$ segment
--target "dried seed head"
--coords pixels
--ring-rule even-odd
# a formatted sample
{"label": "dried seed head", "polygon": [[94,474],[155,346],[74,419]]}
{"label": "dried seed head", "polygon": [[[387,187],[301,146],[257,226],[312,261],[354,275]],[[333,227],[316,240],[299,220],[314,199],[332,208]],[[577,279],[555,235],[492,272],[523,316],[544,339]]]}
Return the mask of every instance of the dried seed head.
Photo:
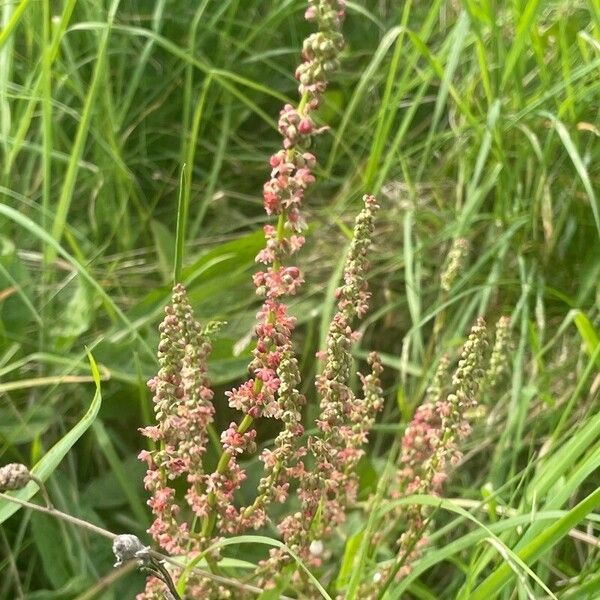
{"label": "dried seed head", "polygon": [[147,566],[151,559],[149,547],[143,545],[137,536],[130,534],[123,534],[117,536],[114,540],[112,549],[117,560],[114,566],[118,567],[132,560],[137,560],[141,566]]}
{"label": "dried seed head", "polygon": [[486,376],[486,383],[491,387],[496,386],[504,374],[508,370],[509,360],[509,354],[511,342],[511,336],[510,327],[511,321],[509,316],[501,316],[496,325],[495,339]]}
{"label": "dried seed head", "polygon": [[0,468],[0,492],[22,489],[31,479],[31,475],[28,468],[24,465],[19,463],[10,463]]}
{"label": "dried seed head", "polygon": [[441,287],[444,292],[449,292],[458,275],[464,266],[469,248],[468,240],[464,238],[457,238],[454,241],[447,257],[445,268],[441,275],[440,280]]}

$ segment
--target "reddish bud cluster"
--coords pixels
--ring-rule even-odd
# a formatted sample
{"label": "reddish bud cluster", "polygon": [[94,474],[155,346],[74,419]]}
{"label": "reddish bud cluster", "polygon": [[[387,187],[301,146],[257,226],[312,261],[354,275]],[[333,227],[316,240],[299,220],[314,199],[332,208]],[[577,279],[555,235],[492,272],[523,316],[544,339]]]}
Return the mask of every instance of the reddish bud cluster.
{"label": "reddish bud cluster", "polygon": [[157,444],[157,449],[152,451],[143,450],[139,458],[147,462],[148,468],[144,482],[147,490],[152,493],[149,503],[155,518],[149,532],[166,552],[181,552],[198,544],[199,540],[190,532],[187,523],[179,521],[180,508],[175,498],[175,491],[170,482],[182,477],[187,483],[186,497],[192,509],[201,514],[205,509],[199,499],[205,496],[206,485],[202,462],[207,440],[207,427],[212,422],[214,411],[212,400],[213,394],[206,375],[207,360],[211,347],[198,322],[194,319],[185,288],[179,284],[173,290],[171,304],[165,308],[166,315],[160,326],[160,340],[158,349],[159,373],[147,383],[154,394],[153,399],[157,425],[143,428],[141,432]]}
{"label": "reddish bud cluster", "polygon": [[[382,392],[379,381],[382,368],[377,355],[370,355],[371,373],[361,378],[363,383],[363,397],[358,399],[349,386],[352,366],[351,346],[356,337],[352,329],[353,320],[365,313],[368,296],[366,281],[367,264],[366,253],[372,239],[374,215],[378,207],[373,196],[364,196],[365,207],[356,219],[353,239],[345,263],[343,285],[337,290],[338,309],[330,325],[325,351],[320,354],[325,363],[322,373],[317,377],[316,385],[320,398],[319,434],[309,437],[307,447],[316,464],[302,470],[298,494],[301,504],[301,510],[283,518],[278,527],[279,531],[287,545],[304,560],[315,566],[321,564],[324,554],[323,540],[330,536],[335,528],[345,520],[348,507],[355,501],[357,492],[356,466],[364,452],[363,448],[377,412],[382,406]],[[274,575],[290,557],[278,550],[271,550],[269,559],[262,563],[259,571],[264,585],[272,585]]]}
{"label": "reddish bud cluster", "polygon": [[[291,480],[304,478],[301,408],[305,401],[300,391],[300,375],[291,340],[295,323],[282,299],[297,293],[304,280],[301,273],[289,260],[304,244],[301,206],[307,189],[314,183],[315,157],[308,151],[313,136],[326,129],[317,126],[313,112],[318,107],[327,86],[327,76],[337,65],[344,42],[339,30],[346,12],[343,0],[308,0],[306,19],[317,22],[320,31],[308,37],[303,46],[302,63],[296,71],[302,98],[297,108],[286,103],[277,121],[283,147],[270,158],[271,175],[262,190],[266,214],[277,216],[277,225],[265,225],[265,245],[255,259],[266,266],[252,277],[263,304],[258,313],[255,333],[257,340],[249,370],[251,379],[226,393],[230,406],[245,414],[240,424],[232,423],[221,436],[223,451],[216,470],[210,475],[203,474],[201,460],[206,443],[206,429],[213,417],[212,394],[205,383],[205,359],[209,348],[205,340],[199,341],[195,351],[190,350],[198,328],[185,301],[183,288],[177,287],[162,328],[159,355],[161,370],[152,383],[158,425],[144,429],[144,433],[159,444],[157,451],[141,453],[149,466],[145,484],[152,495],[150,503],[156,518],[150,532],[167,552],[193,552],[205,546],[216,524],[221,532],[230,533],[264,525],[269,503],[286,501]],[[369,424],[378,405],[377,361],[373,359],[373,374],[364,379],[365,399],[357,401],[347,386],[349,374],[349,343],[356,338],[350,327],[352,319],[365,313],[368,296],[364,282],[364,234],[370,231],[375,200],[366,199],[367,220],[364,231],[359,228],[344,283],[338,294],[339,310],[330,333],[326,373],[319,381],[319,390],[333,402],[345,414],[335,435],[344,436],[344,442],[330,438],[319,452],[321,472],[313,482],[339,478],[335,500],[328,509],[335,523],[335,501],[343,514],[346,496],[354,497],[356,484],[349,471],[359,458]],[[232,497],[247,476],[238,461],[242,454],[255,451],[256,431],[250,428],[257,417],[277,418],[284,424],[272,447],[261,454],[264,470],[254,504],[237,510]],[[196,517],[202,520],[202,534],[191,532],[182,518],[170,480],[185,477],[188,483],[187,502]],[[307,519],[315,516],[312,483],[300,491]],[[150,578],[146,598],[154,597],[157,582]],[[190,581],[191,590],[210,585],[207,580]],[[331,449],[333,462],[328,476],[324,457]],[[322,429],[331,437],[333,431],[325,425],[327,409],[323,408]],[[320,444],[315,437],[308,446],[315,449]],[[314,555],[319,543],[308,544]],[[338,358],[344,365],[340,372]]]}
{"label": "reddish bud cluster", "polygon": [[[419,407],[403,436],[398,477],[398,488],[397,497],[408,494],[440,494],[447,477],[449,465],[457,465],[461,458],[458,442],[469,435],[471,428],[464,412],[477,405],[476,396],[484,374],[482,366],[487,345],[487,333],[485,323],[481,317],[472,328],[469,336],[463,347],[457,368],[452,378],[452,393],[444,394],[444,380],[448,363],[447,358],[443,359],[434,379],[434,384],[428,391],[429,401]],[[403,564],[396,575],[400,578],[409,573],[411,564],[419,554],[419,550],[425,543],[424,509],[419,506],[408,506],[402,515],[407,524],[406,530],[401,536],[398,543],[400,549],[398,559]]]}

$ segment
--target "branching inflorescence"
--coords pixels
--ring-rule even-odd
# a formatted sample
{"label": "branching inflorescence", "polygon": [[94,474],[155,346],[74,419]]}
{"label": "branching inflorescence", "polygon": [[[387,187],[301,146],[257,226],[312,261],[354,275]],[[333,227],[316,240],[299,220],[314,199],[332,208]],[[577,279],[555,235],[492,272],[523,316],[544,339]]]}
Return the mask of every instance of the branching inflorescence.
{"label": "branching inflorescence", "polygon": [[[382,368],[376,355],[370,355],[371,374],[363,378],[363,398],[357,400],[349,386],[352,361],[353,321],[365,314],[369,296],[366,283],[367,253],[370,244],[377,205],[373,196],[365,196],[365,205],[357,219],[344,273],[344,283],[338,290],[338,310],[330,326],[322,373],[316,381],[321,400],[320,433],[302,446],[301,408],[305,401],[300,391],[300,372],[291,341],[295,325],[284,299],[297,293],[304,280],[300,270],[289,260],[303,246],[305,223],[300,209],[306,190],[315,180],[312,170],[317,159],[308,151],[313,136],[324,128],[317,128],[313,116],[326,90],[328,75],[338,67],[338,55],[344,44],[340,30],[345,14],[344,0],[309,0],[305,19],[318,23],[319,31],[309,36],[303,44],[302,61],[296,72],[301,97],[298,107],[286,104],[280,114],[278,126],[283,138],[282,148],[270,158],[271,175],[263,189],[265,211],[277,221],[264,227],[266,244],[255,259],[265,266],[252,277],[258,295],[263,299],[255,328],[256,343],[249,369],[250,379],[226,393],[230,407],[242,412],[241,422],[233,422],[221,435],[222,452],[215,471],[205,474],[202,461],[207,441],[207,429],[213,419],[212,393],[206,377],[206,364],[211,344],[194,318],[183,285],[177,284],[160,330],[159,374],[148,383],[154,394],[156,424],[142,431],[157,446],[139,456],[149,464],[145,481],[155,519],[149,532],[165,551],[193,556],[206,549],[216,534],[230,534],[265,525],[269,504],[287,500],[291,482],[300,480],[299,495],[303,508],[301,519],[286,519],[279,525],[283,538],[305,555],[343,519],[347,507],[355,500],[357,487],[355,469],[377,410],[382,404],[379,377]],[[261,452],[264,469],[253,504],[236,508],[233,495],[247,477],[238,459],[256,448],[254,421],[261,417],[280,420],[283,425],[272,447]],[[148,600],[160,594],[160,581],[151,577],[144,597]],[[186,481],[185,511],[175,490],[174,481]],[[195,594],[206,594],[210,582],[189,580]],[[304,460],[308,450],[317,458],[313,467]],[[319,508],[323,517],[315,530],[314,518]],[[211,587],[210,596],[220,597],[222,591]],[[269,560],[261,568],[264,576]]]}
{"label": "branching inflorescence", "polygon": [[[309,437],[307,445],[313,464],[306,462],[298,491],[301,510],[285,517],[277,527],[288,547],[309,564],[320,566],[324,552],[324,542],[345,519],[348,508],[354,503],[357,493],[357,481],[356,468],[377,412],[383,405],[382,392],[379,379],[382,369],[378,356],[373,352],[369,357],[371,373],[362,377],[363,397],[357,398],[349,386],[352,366],[351,346],[358,336],[352,327],[355,319],[363,316],[367,309],[369,296],[366,278],[368,266],[366,255],[372,239],[374,216],[378,207],[374,196],[365,196],[363,209],[356,219],[352,242],[345,261],[344,282],[336,291],[338,301],[337,310],[331,322],[326,341],[326,349],[318,354],[325,364],[315,383],[320,400],[320,414],[317,420],[318,434]],[[273,585],[282,565],[289,561],[289,555],[275,548],[259,570],[264,586]]]}
{"label": "branching inflorescence", "polygon": [[[336,310],[330,321],[315,385],[318,414],[312,430],[304,431],[302,410],[306,400],[301,390],[301,372],[292,341],[296,323],[286,302],[299,291],[305,280],[293,257],[304,246],[306,226],[302,206],[306,192],[315,181],[316,157],[309,151],[314,137],[328,128],[319,126],[316,115],[345,44],[340,30],[345,17],[345,0],[307,0],[306,20],[317,24],[318,30],[303,41],[302,60],[295,73],[300,97],[297,106],[286,103],[280,112],[277,127],[282,139],[280,149],[269,158],[270,174],[262,189],[264,210],[271,221],[263,228],[265,243],[255,259],[261,266],[252,279],[261,303],[254,328],[255,342],[246,380],[225,393],[229,407],[241,414],[219,436],[213,434],[215,409],[208,371],[211,332],[196,321],[186,288],[176,280],[159,330],[158,373],[147,383],[153,395],[155,423],[141,429],[149,444],[138,456],[148,466],[144,480],[153,517],[148,533],[168,556],[150,548],[132,534],[117,535],[53,508],[39,471],[14,462],[0,468],[0,497],[112,539],[117,568],[134,561],[149,577],[139,600],[175,600],[245,598],[247,593],[273,597],[291,586],[297,598],[317,598],[312,570],[328,584],[337,541],[333,539],[357,503],[359,490],[358,467],[383,400],[381,359],[374,351],[368,355],[369,374],[357,373],[363,388],[358,395],[353,391],[353,344],[360,338],[356,322],[365,316],[369,306],[368,259],[378,205],[375,196],[365,194],[345,259],[342,282],[335,292]],[[352,598],[382,599],[394,582],[409,575],[427,547],[432,515],[431,502],[413,496],[441,496],[451,469],[464,462],[460,444],[472,432],[470,420],[479,402],[499,386],[509,363],[511,319],[504,315],[496,324],[495,341],[489,357],[487,327],[482,317],[476,320],[458,357],[442,356],[422,400],[397,442],[398,456],[393,452],[388,464],[396,473],[390,490],[387,472],[380,480],[368,524],[360,532],[360,550],[352,547],[358,536],[348,541],[343,566],[332,588]],[[282,540],[256,567],[252,576],[260,586],[223,577],[224,566],[216,549],[222,538],[265,526],[271,518]],[[427,350],[422,353],[423,373],[430,374],[453,291],[462,284],[461,274],[469,253],[469,240],[458,236],[451,244],[441,273],[439,302]],[[262,472],[253,501],[244,507],[234,501],[247,476],[242,458],[257,451],[255,422],[262,418],[278,421],[279,431],[272,444],[261,452]],[[45,507],[6,494],[36,485],[44,497]],[[397,543],[381,550],[389,560],[363,570],[371,559],[377,560],[384,529]],[[216,468],[204,469],[210,430],[217,457]],[[294,508],[273,518],[273,504],[289,501]],[[349,559],[358,567],[344,589]],[[383,499],[390,502],[380,514],[378,502]],[[382,513],[390,517],[384,526]]]}
{"label": "branching inflorescence", "polygon": [[[266,245],[256,258],[266,266],[253,277],[258,294],[265,299],[258,313],[255,331],[257,342],[249,369],[251,378],[239,387],[228,391],[229,405],[245,414],[240,424],[232,423],[222,439],[225,451],[212,478],[211,492],[208,498],[208,516],[204,519],[203,532],[207,537],[212,533],[216,518],[221,531],[229,533],[263,525],[266,519],[265,507],[273,500],[284,501],[288,495],[289,479],[296,474],[296,463],[303,453],[297,442],[303,432],[300,409],[305,400],[298,390],[300,376],[291,341],[295,322],[282,298],[296,294],[304,279],[298,267],[286,263],[304,244],[303,232],[305,223],[301,213],[301,205],[306,189],[315,181],[312,171],[317,159],[307,151],[314,133],[318,133],[311,115],[319,106],[327,85],[327,75],[337,67],[337,57],[343,46],[343,37],[339,31],[344,17],[344,3],[340,0],[310,0],[305,18],[317,22],[320,29],[305,40],[302,53],[303,61],[296,71],[301,99],[297,108],[286,104],[280,114],[278,126],[283,138],[283,148],[270,158],[271,176],[262,189],[266,214],[277,216],[277,224],[264,226]],[[284,426],[272,450],[265,451],[261,456],[265,469],[256,501],[250,506],[238,511],[232,503],[233,493],[243,479],[237,459],[254,440],[253,420],[262,416],[281,420]]]}
{"label": "branching inflorescence", "polygon": [[[305,224],[300,207],[307,189],[314,181],[315,157],[307,150],[317,129],[313,117],[327,86],[327,76],[335,67],[344,41],[339,31],[345,12],[340,0],[310,0],[306,18],[317,22],[320,30],[303,42],[303,62],[296,71],[301,99],[297,108],[286,104],[278,118],[283,147],[270,158],[271,175],[263,189],[265,211],[277,221],[264,227],[266,244],[255,259],[264,266],[252,279],[262,301],[254,331],[256,339],[248,380],[226,393],[230,407],[242,413],[240,422],[233,421],[221,435],[221,453],[215,470],[207,473],[203,468],[203,458],[214,413],[213,394],[206,376],[210,342],[194,317],[183,285],[177,284],[160,330],[159,374],[148,383],[153,391],[157,424],[142,430],[156,447],[139,455],[149,464],[145,481],[155,519],[149,532],[164,550],[192,557],[204,552],[221,535],[240,533],[249,528],[261,528],[267,521],[270,504],[285,502],[295,488],[300,509],[283,516],[277,527],[286,546],[305,563],[319,568],[327,556],[327,543],[356,501],[358,490],[356,469],[378,410],[383,406],[380,378],[382,367],[376,354],[369,355],[370,375],[360,375],[363,390],[359,397],[351,390],[352,346],[358,335],[353,326],[368,309],[367,256],[372,240],[377,201],[366,194],[345,261],[342,285],[336,290],[337,308],[329,326],[325,349],[318,353],[323,368],[315,380],[320,409],[316,424],[317,433],[305,438],[301,410],[305,400],[300,391],[300,371],[291,341],[295,323],[284,298],[297,294],[304,276],[291,259],[303,245]],[[449,466],[460,459],[459,441],[470,432],[465,412],[476,405],[477,392],[484,377],[483,359],[487,343],[485,323],[479,319],[470,333],[451,381],[447,383],[449,358],[443,357],[422,404],[406,430],[401,444],[397,496],[419,493],[440,494]],[[239,458],[256,450],[254,422],[259,418],[278,419],[283,425],[273,444],[259,455],[264,467],[254,501],[248,506],[235,506],[234,495],[247,477]],[[397,516],[405,525],[395,563],[377,575],[387,581],[407,573],[426,541],[427,513],[419,506],[408,505]],[[286,550],[273,549],[255,572],[263,587],[274,587],[291,558]],[[227,591],[208,580],[192,576],[187,581],[187,597],[227,597]],[[449,290],[467,250],[460,239],[450,256],[443,290]],[[159,598],[165,578],[150,577],[143,599]],[[497,361],[506,343],[506,322],[498,326]],[[299,571],[293,578],[295,588],[311,596]],[[494,363],[489,378],[496,379],[500,367]],[[217,568],[218,556],[208,556],[210,566]],[[184,480],[185,493],[175,492]]]}
{"label": "branching inflorescence", "polygon": [[142,432],[157,445],[154,451],[143,450],[139,456],[149,464],[144,484],[151,495],[149,503],[155,517],[150,532],[159,545],[169,553],[181,553],[200,548],[200,539],[186,521],[178,518],[181,509],[175,496],[175,490],[171,483],[176,479],[185,478],[187,485],[186,499],[195,514],[200,517],[205,511],[202,499],[205,495],[206,483],[202,460],[207,440],[207,427],[212,421],[214,410],[212,403],[213,393],[208,384],[206,373],[210,345],[199,324],[194,318],[183,286],[177,284],[173,291],[171,304],[165,308],[166,315],[160,326],[160,340],[158,350],[160,369],[156,377],[149,381],[149,387],[154,393],[154,407],[157,425],[144,428]]}
{"label": "branching inflorescence", "polygon": [[[142,430],[155,446],[139,455],[149,465],[145,481],[154,518],[150,533],[164,550],[191,558],[203,556],[219,537],[265,526],[272,503],[284,503],[295,490],[300,509],[285,514],[276,526],[289,551],[307,564],[318,569],[328,556],[328,541],[356,502],[358,491],[357,467],[377,413],[383,405],[380,358],[374,353],[369,356],[370,374],[360,376],[363,391],[358,397],[350,387],[353,368],[352,346],[358,336],[354,323],[365,315],[369,304],[367,254],[372,241],[377,203],[373,196],[365,195],[344,265],[343,282],[336,291],[337,309],[329,325],[325,348],[317,356],[323,363],[315,385],[320,407],[315,434],[305,436],[301,412],[306,400],[300,391],[300,369],[291,342],[296,320],[289,312],[285,298],[296,295],[303,282],[302,272],[291,260],[304,244],[305,222],[301,210],[305,192],[314,181],[315,157],[308,151],[313,136],[323,130],[316,127],[314,115],[327,88],[327,76],[336,68],[344,40],[339,29],[345,16],[343,0],[309,0],[305,18],[318,24],[319,30],[304,41],[301,63],[296,72],[301,98],[297,108],[287,103],[280,113],[278,127],[283,139],[282,148],[270,157],[271,176],[263,187],[264,209],[275,221],[264,226],[265,245],[255,259],[264,266],[252,278],[262,304],[256,316],[254,348],[247,381],[225,393],[230,407],[242,414],[221,433],[221,452],[215,470],[204,472],[203,460],[214,412],[212,391],[206,376],[210,342],[193,315],[184,286],[177,283],[160,329],[159,374],[148,383],[154,394],[156,424]],[[486,377],[483,365],[487,345],[485,324],[481,318],[472,329],[450,382],[448,373],[450,358],[443,357],[422,404],[407,427],[402,440],[395,497],[416,494],[440,494],[450,466],[460,461],[459,441],[470,433],[466,412],[474,407],[483,380],[492,387],[501,374],[507,342],[509,320],[500,320],[491,366]],[[395,562],[377,572],[374,581],[363,585],[364,598],[380,593],[396,578],[407,574],[426,542],[428,512],[419,505],[407,505],[395,514],[404,525]],[[276,419],[283,424],[272,445],[260,454],[264,469],[252,504],[237,507],[233,497],[247,477],[240,458],[256,450],[255,421],[260,418]],[[289,552],[276,547],[254,573],[263,588],[275,587],[291,561]],[[205,577],[188,575],[185,597],[229,598],[229,591]],[[442,292],[448,294],[467,254],[466,240],[458,239],[450,252],[442,281]],[[170,578],[158,571],[149,580],[142,600],[159,599]],[[310,598],[312,593],[299,570],[292,577],[294,588]],[[219,558],[215,553],[206,557],[210,567],[217,571]]]}
{"label": "branching inflorescence", "polygon": [[[487,343],[487,329],[483,319],[479,318],[472,328],[468,338],[463,347],[456,370],[449,382],[449,357],[443,356],[427,392],[425,402],[418,407],[402,438],[396,487],[393,497],[398,498],[414,494],[440,495],[451,465],[457,465],[462,457],[458,443],[468,436],[471,430],[467,415],[477,404],[479,390],[485,374]],[[404,530],[398,541],[398,553],[395,561],[377,572],[373,583],[366,586],[364,597],[378,597],[384,581],[389,585],[394,578],[402,578],[410,572],[412,564],[419,556],[427,542],[428,514],[426,507],[416,504],[401,506],[396,516],[404,525]],[[376,589],[372,594],[368,592],[368,587]]]}

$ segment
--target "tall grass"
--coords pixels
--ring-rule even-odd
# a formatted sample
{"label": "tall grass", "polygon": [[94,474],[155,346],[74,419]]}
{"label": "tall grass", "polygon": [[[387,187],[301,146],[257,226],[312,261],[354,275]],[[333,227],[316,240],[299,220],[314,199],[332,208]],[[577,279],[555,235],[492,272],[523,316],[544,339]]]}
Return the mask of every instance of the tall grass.
{"label": "tall grass", "polygon": [[[370,577],[395,554],[392,545],[370,549],[375,523],[391,508],[375,491],[390,475],[389,450],[415,410],[441,352],[457,348],[476,315],[510,314],[514,341],[505,393],[486,395],[463,461],[450,480],[444,501],[427,496],[396,501],[433,505],[435,528],[427,551],[400,585],[388,587],[387,598],[599,598],[600,426],[600,207],[599,202],[600,4],[595,0],[349,2],[343,71],[329,91],[320,116],[332,128],[319,139],[320,183],[307,202],[312,224],[303,261],[308,285],[292,307],[301,324],[301,366],[307,383],[317,368],[313,357],[327,331],[355,200],[367,191],[379,194],[381,206],[371,282],[375,305],[364,324],[357,360],[377,348],[386,366],[386,406],[361,469],[361,498],[370,516],[349,521],[340,573],[318,574],[329,594],[358,599],[357,582]],[[296,94],[292,71],[305,30],[301,0],[142,3],[130,1],[21,0],[0,5],[0,462],[37,463],[56,507],[114,531],[130,531],[143,538],[149,522],[137,453],[143,442],[135,429],[151,420],[146,380],[155,371],[156,324],[169,293],[175,259],[197,314],[204,321],[224,321],[214,345],[212,376],[218,395],[245,375],[255,308],[249,276],[263,238],[254,231],[263,218],[260,199],[265,159],[277,145],[276,114],[281,102]],[[141,585],[140,575],[113,570],[108,544],[74,528],[0,501],[0,599],[132,598]],[[262,559],[272,531],[224,548],[229,576],[244,579],[244,565]],[[470,240],[470,258],[447,294],[440,291],[439,279],[449,247],[460,236]],[[219,427],[231,419],[224,403],[216,415]],[[86,348],[93,353],[99,369],[91,378]],[[263,444],[277,434],[266,426],[259,433]],[[249,463],[249,476],[260,477],[259,463]],[[187,235],[176,225],[183,214],[187,221]],[[443,323],[432,346],[434,322]]]}

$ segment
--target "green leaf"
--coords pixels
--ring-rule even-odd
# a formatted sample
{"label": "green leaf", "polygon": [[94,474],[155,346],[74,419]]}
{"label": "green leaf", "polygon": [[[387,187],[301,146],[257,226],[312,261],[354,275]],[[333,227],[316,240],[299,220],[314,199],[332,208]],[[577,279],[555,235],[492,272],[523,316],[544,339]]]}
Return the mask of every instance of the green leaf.
{"label": "green leaf", "polygon": [[0,437],[12,445],[20,444],[31,441],[38,436],[42,434],[55,422],[56,416],[56,412],[49,406],[34,404],[21,414],[17,415],[11,414],[4,414],[0,423]]}
{"label": "green leaf", "polygon": [[175,259],[174,249],[175,247],[175,239],[170,230],[162,223],[153,219],[150,224],[158,259],[158,264],[165,283],[170,283],[172,275],[172,266]]}
{"label": "green leaf", "polygon": [[0,318],[5,323],[10,324],[9,329],[13,336],[16,334],[21,335],[31,322],[32,316],[36,321],[38,326],[42,326],[42,320],[29,296],[29,291],[31,287],[31,278],[25,265],[18,255],[14,242],[5,236],[0,236],[0,289],[7,291],[13,289],[14,293],[6,297],[0,304]]}
{"label": "green leaf", "polygon": [[52,336],[57,337],[56,346],[57,350],[64,351],[69,350],[76,339],[90,329],[94,316],[93,296],[91,287],[83,280],[77,278],[76,285],[76,289],[70,298],[65,308],[61,312],[55,325],[50,329]]}
{"label": "green leaf", "polygon": [[531,35],[534,19],[541,4],[541,0],[532,0],[523,4],[525,8],[518,22],[515,35],[511,45],[509,53],[504,62],[501,84],[501,88],[504,88],[508,81],[509,77],[515,75],[515,67],[520,58],[522,61],[524,56],[523,48],[527,42],[527,38]]}
{"label": "green leaf", "polygon": [[[438,498],[431,496],[418,495],[407,497],[387,504],[384,513],[398,506],[416,504],[428,506],[453,512],[474,523],[478,526],[478,530],[470,532],[438,549],[431,549],[419,560],[414,563],[411,573],[406,577],[399,584],[388,591],[389,600],[399,600],[417,577],[434,565],[446,560],[458,553],[472,548],[479,542],[491,538],[500,541],[497,535],[507,531],[511,531],[520,526],[530,524],[534,519],[536,522],[555,521],[565,516],[565,511],[556,510],[539,512],[534,515],[526,514],[510,517],[489,525],[483,524],[469,513],[451,501]],[[511,557],[516,558],[516,554],[504,546]],[[432,535],[432,542],[436,535]]]}
{"label": "green leaf", "polygon": [[[3,47],[20,21],[30,1],[31,0],[21,0],[17,5],[9,20],[0,31],[0,49]],[[11,15],[9,11],[7,15]]]}
{"label": "green leaf", "polygon": [[594,190],[594,186],[590,178],[588,171],[580,154],[564,124],[552,114],[546,111],[540,111],[540,113],[551,121],[559,136],[580,178],[589,200],[598,233],[600,234],[600,207]]}
{"label": "green leaf", "polygon": [[69,583],[73,575],[70,563],[68,559],[68,553],[57,548],[57,540],[62,540],[62,533],[59,521],[44,514],[34,512],[31,516],[31,529],[33,540],[36,546],[41,560],[43,571],[54,589],[59,589]]}
{"label": "green leaf", "polygon": [[[586,346],[587,351],[590,356],[592,356],[597,347],[600,342],[600,338],[588,317],[580,310],[575,310],[574,320],[577,328]],[[600,358],[597,358],[597,363],[600,367]]]}
{"label": "green leaf", "polygon": [[[102,399],[101,394],[100,374],[96,363],[92,355],[88,351],[88,357],[96,389],[89,409],[78,423],[45,454],[31,470],[32,474],[42,481],[46,481],[58,466],[66,454],[94,422],[100,408]],[[0,500],[0,525],[20,509],[20,505],[4,500]],[[38,490],[38,485],[30,481],[25,488],[14,493],[15,497],[24,500],[30,500]]]}
{"label": "green leaf", "polygon": [[[66,226],[68,213],[74,194],[77,177],[86,142],[90,129],[90,122],[95,106],[96,97],[100,90],[104,72],[106,68],[108,50],[111,28],[120,0],[113,0],[108,11],[108,22],[100,38],[96,61],[71,151],[66,172],[62,180],[62,186],[51,231],[53,237],[59,244]],[[48,244],[45,255],[48,263],[52,262],[56,257],[56,247]]]}
{"label": "green leaf", "polygon": [[341,565],[336,582],[336,588],[339,589],[343,588],[347,583],[351,575],[354,565],[356,553],[358,552],[365,533],[365,529],[361,529],[360,531],[353,535],[347,540]]}
{"label": "green leaf", "polygon": [[[524,562],[529,565],[533,564],[537,559],[560,541],[571,529],[584,520],[586,516],[597,508],[600,504],[600,489],[597,489],[554,523],[545,528],[538,536],[516,554]],[[503,564],[484,580],[484,582],[470,595],[470,600],[490,600],[513,578],[513,573],[507,564]]]}
{"label": "green leaf", "polygon": [[33,221],[18,211],[4,204],[0,204],[0,215],[4,215],[21,227],[27,230],[53,249],[59,255],[69,262],[74,268],[96,291],[102,299],[110,315],[116,314],[126,326],[128,332],[133,334],[150,357],[154,360],[155,354],[148,344],[140,335],[134,326],[101,286],[81,263],[69,253],[43,229]]}
{"label": "green leaf", "polygon": [[68,598],[72,598],[81,593],[91,585],[90,578],[83,575],[79,575],[74,577],[72,577],[62,588],[51,591],[47,590],[31,591],[27,592],[27,600],[64,600]]}

